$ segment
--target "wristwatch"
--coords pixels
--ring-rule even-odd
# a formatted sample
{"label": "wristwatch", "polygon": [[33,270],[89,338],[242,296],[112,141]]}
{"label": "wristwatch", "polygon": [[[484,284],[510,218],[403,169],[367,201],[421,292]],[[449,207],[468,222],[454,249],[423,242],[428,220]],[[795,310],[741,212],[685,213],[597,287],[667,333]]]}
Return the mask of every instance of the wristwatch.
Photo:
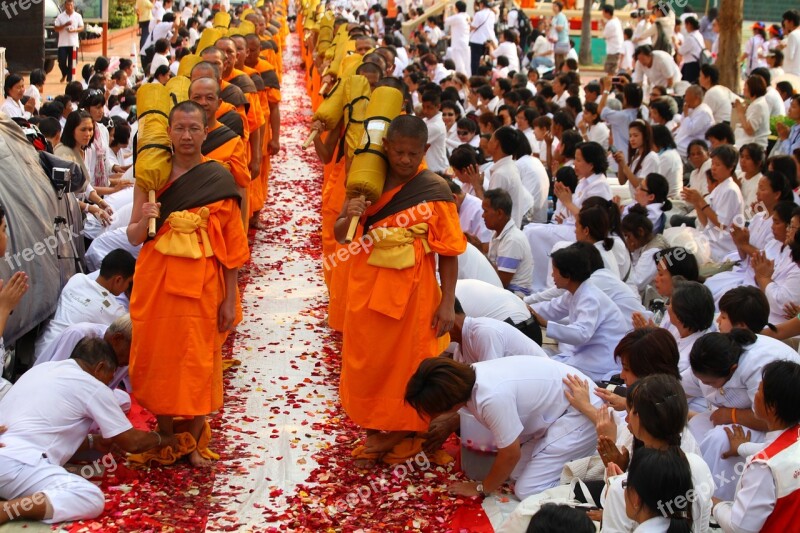
{"label": "wristwatch", "polygon": [[481,482],[479,482],[476,487],[476,490],[479,495],[483,498],[487,497],[486,496],[486,494],[484,491],[483,483]]}

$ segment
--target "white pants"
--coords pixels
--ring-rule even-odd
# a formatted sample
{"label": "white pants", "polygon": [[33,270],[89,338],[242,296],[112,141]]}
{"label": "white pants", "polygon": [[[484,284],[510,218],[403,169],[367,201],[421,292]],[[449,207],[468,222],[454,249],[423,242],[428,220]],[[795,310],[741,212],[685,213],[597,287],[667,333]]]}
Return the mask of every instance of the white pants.
{"label": "white pants", "polygon": [[542,224],[532,223],[524,226],[523,231],[529,242],[531,249],[534,268],[533,273],[533,291],[539,291],[553,286],[552,278],[548,276],[548,266],[551,262],[550,255],[554,245],[560,241],[575,242],[575,226],[571,224]]}
{"label": "white pants", "polygon": [[0,498],[7,500],[32,495],[39,492],[44,493],[53,509],[53,517],[43,522],[54,523],[95,518],[103,512],[105,502],[103,492],[94,484],[78,475],[70,473],[61,466],[51,464],[46,458],[42,457],[36,465],[29,465],[8,457],[0,456]]}
{"label": "white pants", "polygon": [[567,462],[591,455],[595,452],[597,441],[595,428],[591,421],[571,406],[566,412],[551,425],[541,439],[532,439],[522,444],[520,460],[511,475],[512,479],[516,481],[514,490],[517,497],[522,500],[529,496],[539,493],[558,484],[563,467]]}
{"label": "white pants", "polygon": [[464,73],[469,78],[471,75],[471,54],[469,46],[457,46],[459,45],[449,47],[449,54],[455,65],[456,72]]}
{"label": "white pants", "polygon": [[[710,412],[696,414],[688,423],[689,428],[699,445],[703,458],[708,465],[714,478],[716,485],[715,497],[725,501],[733,501],[736,487],[744,469],[746,457],[734,457],[723,459],[722,454],[730,449],[729,442],[724,428],[733,426],[714,426],[710,419]],[[751,442],[756,443],[763,443],[766,433],[746,428],[744,430],[752,433]]]}

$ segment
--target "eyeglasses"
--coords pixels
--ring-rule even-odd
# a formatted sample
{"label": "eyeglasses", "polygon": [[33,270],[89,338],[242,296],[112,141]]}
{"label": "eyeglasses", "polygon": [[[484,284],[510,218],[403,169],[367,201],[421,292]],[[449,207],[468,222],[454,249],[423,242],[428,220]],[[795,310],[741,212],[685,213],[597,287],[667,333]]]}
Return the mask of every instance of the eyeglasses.
{"label": "eyeglasses", "polygon": [[462,136],[467,135],[471,132],[464,130],[457,130],[457,135]]}
{"label": "eyeglasses", "polygon": [[650,191],[644,187],[642,186],[640,186],[639,189],[640,190],[646,194],[650,194]]}
{"label": "eyeglasses", "polygon": [[442,115],[445,116],[455,116],[455,113],[444,113],[443,111]]}

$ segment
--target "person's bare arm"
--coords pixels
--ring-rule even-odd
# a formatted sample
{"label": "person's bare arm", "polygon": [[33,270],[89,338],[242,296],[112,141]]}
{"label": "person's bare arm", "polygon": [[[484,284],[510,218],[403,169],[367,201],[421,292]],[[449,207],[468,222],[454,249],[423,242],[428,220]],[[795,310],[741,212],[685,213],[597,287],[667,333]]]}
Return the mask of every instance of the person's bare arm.
{"label": "person's bare arm", "polygon": [[439,273],[442,295],[440,303],[433,318],[431,326],[437,329],[437,338],[450,331],[453,325],[455,317],[455,289],[458,272],[458,260],[457,256],[447,256],[439,255]]}
{"label": "person's bare arm", "polygon": [[280,117],[281,119],[279,104],[277,103],[269,103],[270,113],[270,119],[271,137],[269,143],[269,155],[276,155],[280,150]]}

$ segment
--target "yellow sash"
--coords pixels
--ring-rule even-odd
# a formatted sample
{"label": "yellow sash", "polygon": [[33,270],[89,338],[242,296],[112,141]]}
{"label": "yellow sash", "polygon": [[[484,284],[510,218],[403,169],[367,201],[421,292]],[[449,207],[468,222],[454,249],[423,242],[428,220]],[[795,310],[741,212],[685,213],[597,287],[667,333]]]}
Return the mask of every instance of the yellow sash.
{"label": "yellow sash", "polygon": [[[199,259],[203,257],[210,257],[214,255],[211,247],[207,229],[209,214],[209,208],[203,207],[196,214],[189,211],[177,211],[170,214],[166,222],[169,226],[168,231],[161,236],[155,245],[155,249],[164,255],[194,259]],[[201,251],[201,242],[203,247]]]}
{"label": "yellow sash", "polygon": [[372,228],[368,234],[374,247],[368,259],[367,263],[372,266],[401,270],[414,266],[415,262],[415,256],[413,243],[415,239],[420,239],[426,254],[431,252],[427,239],[428,223],[421,223],[407,228],[399,227],[382,227]]}

